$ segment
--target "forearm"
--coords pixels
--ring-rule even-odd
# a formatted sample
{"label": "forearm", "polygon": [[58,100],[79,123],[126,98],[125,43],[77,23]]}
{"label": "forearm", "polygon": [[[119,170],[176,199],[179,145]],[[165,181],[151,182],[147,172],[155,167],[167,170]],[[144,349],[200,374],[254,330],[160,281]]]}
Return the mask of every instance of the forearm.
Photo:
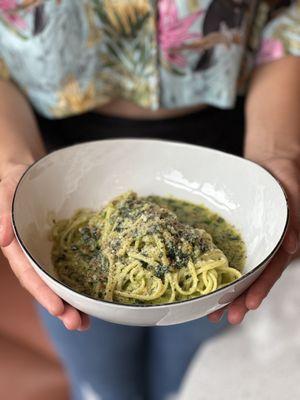
{"label": "forearm", "polygon": [[246,157],[258,162],[275,157],[289,158],[298,161],[300,154],[300,58],[293,57],[289,57],[260,67],[255,72],[251,83],[246,105],[246,129],[245,152]]}
{"label": "forearm", "polygon": [[44,154],[44,148],[36,121],[30,106],[26,99],[18,89],[10,82],[0,81],[0,165],[0,179],[7,165],[16,163],[29,164]]}

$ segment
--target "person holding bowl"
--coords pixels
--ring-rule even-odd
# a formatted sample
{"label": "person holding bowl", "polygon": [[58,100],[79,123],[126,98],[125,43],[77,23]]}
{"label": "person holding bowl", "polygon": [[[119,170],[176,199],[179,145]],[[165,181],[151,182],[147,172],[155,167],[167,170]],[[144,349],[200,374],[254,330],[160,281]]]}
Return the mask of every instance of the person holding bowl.
{"label": "person holding bowl", "polygon": [[[70,376],[74,399],[100,398],[109,399],[163,399],[177,391],[185,371],[197,347],[227,324],[225,318],[217,326],[203,319],[177,326],[150,329],[114,325],[96,319],[89,329],[89,318],[61,300],[36,274],[24,256],[14,235],[11,223],[12,198],[18,182],[25,170],[48,151],[82,141],[118,137],[150,137],[185,141],[245,156],[266,168],[281,182],[287,194],[290,211],[289,227],[282,246],[258,280],[242,295],[226,307],[228,323],[240,324],[247,312],[258,308],[297,251],[299,244],[300,73],[299,44],[300,1],[196,0],[160,0],[156,2],[148,0],[42,1],[0,0],[0,244],[7,261],[21,283],[43,307],[40,311]],[[220,322],[224,309],[209,315],[210,322]]]}

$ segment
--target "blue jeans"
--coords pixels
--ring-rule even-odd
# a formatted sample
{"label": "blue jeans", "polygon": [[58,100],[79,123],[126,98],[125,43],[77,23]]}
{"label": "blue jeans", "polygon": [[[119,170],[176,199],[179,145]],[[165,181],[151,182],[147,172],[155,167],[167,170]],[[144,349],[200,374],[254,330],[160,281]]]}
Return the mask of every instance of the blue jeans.
{"label": "blue jeans", "polygon": [[205,317],[188,323],[166,327],[154,327],[146,328],[117,325],[96,319],[92,319],[92,327],[88,332],[67,331],[59,320],[51,316],[39,306],[39,312],[66,369],[70,380],[73,400],[165,400],[177,392],[185,372],[196,351],[202,343],[211,338],[226,326],[225,320],[216,325],[210,323]]}

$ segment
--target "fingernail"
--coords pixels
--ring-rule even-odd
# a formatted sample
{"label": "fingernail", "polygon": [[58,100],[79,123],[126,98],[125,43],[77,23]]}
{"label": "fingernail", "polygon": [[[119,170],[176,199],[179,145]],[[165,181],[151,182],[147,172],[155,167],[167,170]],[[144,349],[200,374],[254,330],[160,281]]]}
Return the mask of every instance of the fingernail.
{"label": "fingernail", "polygon": [[65,328],[70,331],[74,329],[69,328],[71,327],[67,325],[69,324],[65,322],[64,323],[63,319],[61,320]]}
{"label": "fingernail", "polygon": [[82,327],[77,328],[77,331],[83,332],[89,330],[90,326],[90,323],[88,326]]}
{"label": "fingernail", "polygon": [[247,303],[247,308],[250,310],[255,310],[260,306],[261,302],[262,301],[251,301]]}

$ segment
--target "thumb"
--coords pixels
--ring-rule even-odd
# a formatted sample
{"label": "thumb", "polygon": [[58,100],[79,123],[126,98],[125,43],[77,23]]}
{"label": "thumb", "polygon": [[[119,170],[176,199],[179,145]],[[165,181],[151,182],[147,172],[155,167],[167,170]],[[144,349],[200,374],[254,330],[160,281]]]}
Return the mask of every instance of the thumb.
{"label": "thumb", "polygon": [[13,197],[16,185],[16,182],[12,179],[7,178],[0,182],[0,247],[6,247],[12,242],[14,235],[11,219],[11,210]]}
{"label": "thumb", "polygon": [[263,165],[278,179],[284,188],[287,196],[290,214],[290,218],[286,235],[283,242],[283,247],[287,253],[291,254],[291,255],[296,253],[299,247],[300,221],[300,210],[299,206],[300,202],[300,189],[299,166],[294,160],[286,159],[280,158],[282,159],[274,159]]}

